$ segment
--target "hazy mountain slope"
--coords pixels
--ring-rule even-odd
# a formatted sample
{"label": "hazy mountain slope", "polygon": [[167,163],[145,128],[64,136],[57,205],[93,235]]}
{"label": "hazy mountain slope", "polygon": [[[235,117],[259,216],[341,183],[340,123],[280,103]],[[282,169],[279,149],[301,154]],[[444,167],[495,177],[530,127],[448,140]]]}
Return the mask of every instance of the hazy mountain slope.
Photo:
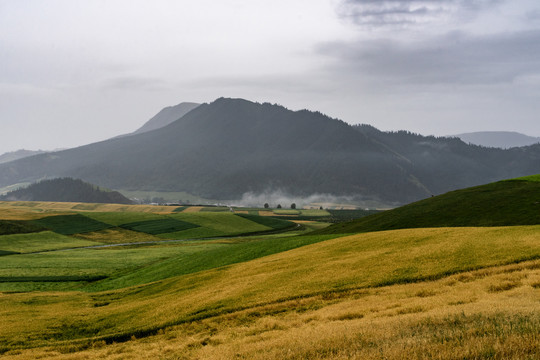
{"label": "hazy mountain slope", "polygon": [[132,134],[137,134],[145,132],[154,130],[165,126],[179,119],[190,111],[191,111],[201,104],[188,102],[184,102],[177,105],[164,108],[157,114],[153,117],[140,128]]}
{"label": "hazy mountain slope", "polygon": [[540,138],[530,136],[516,132],[496,131],[486,131],[484,132],[476,132],[459,134],[454,136],[459,138],[467,143],[489,147],[494,147],[506,149],[506,148],[527,146],[533,144],[540,143]]}
{"label": "hazy mountain slope", "polygon": [[391,132],[382,132],[369,125],[356,125],[356,129],[399,154],[406,160],[405,168],[411,173],[433,194],[440,194],[450,190],[468,187],[540,172],[540,145],[535,145],[528,147],[510,149],[506,150],[466,144],[458,138],[423,136],[405,131]]}
{"label": "hazy mountain slope", "polygon": [[20,159],[26,157],[35,155],[43,153],[45,153],[45,151],[37,150],[38,151],[26,150],[22,149],[16,151],[4,153],[5,154],[0,155],[0,164]]}
{"label": "hazy mountain slope", "polygon": [[108,203],[125,204],[131,204],[132,202],[121,194],[115,191],[105,191],[93,185],[77,179],[67,178],[45,180],[32,184],[25,188],[12,191],[0,197],[1,201],[43,201],[66,202]]}

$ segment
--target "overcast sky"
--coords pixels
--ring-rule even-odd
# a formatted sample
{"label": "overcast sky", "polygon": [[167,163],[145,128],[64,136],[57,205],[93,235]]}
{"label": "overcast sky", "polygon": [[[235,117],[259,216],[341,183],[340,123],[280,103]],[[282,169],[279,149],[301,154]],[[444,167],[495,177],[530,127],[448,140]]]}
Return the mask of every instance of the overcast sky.
{"label": "overcast sky", "polygon": [[383,130],[404,129],[425,134],[444,135],[483,130],[512,130],[540,137],[540,1],[533,0],[151,0],[0,0],[0,153],[21,149],[51,149],[77,146],[134,131],[162,108],[185,101],[210,102],[219,97],[238,97],[261,102],[279,103],[293,110],[304,109],[316,110],[351,123],[367,123]]}

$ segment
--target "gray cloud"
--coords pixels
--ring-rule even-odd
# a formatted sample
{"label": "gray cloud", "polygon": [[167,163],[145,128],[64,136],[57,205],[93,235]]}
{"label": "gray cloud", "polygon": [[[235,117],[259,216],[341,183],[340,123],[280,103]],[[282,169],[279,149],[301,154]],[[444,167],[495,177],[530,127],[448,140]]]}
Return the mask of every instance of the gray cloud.
{"label": "gray cloud", "polygon": [[148,77],[134,76],[118,76],[111,78],[107,79],[101,82],[101,88],[105,89],[120,90],[132,90],[155,91],[167,90],[170,89],[170,85],[165,81],[161,79]]}
{"label": "gray cloud", "polygon": [[475,13],[487,7],[491,7],[498,3],[502,2],[502,0],[342,0],[336,7],[337,14],[341,17],[363,27],[407,27],[429,23],[439,23],[449,20],[454,20],[467,21],[474,17]]}
{"label": "gray cloud", "polygon": [[463,33],[455,32],[413,43],[404,44],[393,40],[361,41],[354,43],[336,42],[323,44],[318,48],[318,52],[337,58],[340,66],[331,70],[344,72],[351,76],[372,77],[380,81],[409,84],[489,84],[511,82],[518,77],[540,74],[540,30],[495,35],[471,36]]}

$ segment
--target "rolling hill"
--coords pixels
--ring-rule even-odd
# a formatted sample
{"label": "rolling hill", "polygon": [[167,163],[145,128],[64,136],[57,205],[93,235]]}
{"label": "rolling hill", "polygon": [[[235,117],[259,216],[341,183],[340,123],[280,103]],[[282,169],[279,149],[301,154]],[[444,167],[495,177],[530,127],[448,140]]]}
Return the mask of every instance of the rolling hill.
{"label": "rolling hill", "polygon": [[115,191],[105,191],[94,185],[81,181],[83,180],[68,178],[57,178],[59,179],[43,180],[28,186],[28,187],[12,191],[4,195],[0,196],[0,201],[42,201],[65,202],[109,203],[124,204],[132,204],[132,201]]}
{"label": "rolling hill", "polygon": [[466,144],[458,139],[427,137],[406,132],[386,133],[369,126],[353,126],[319,113],[305,110],[291,111],[278,105],[253,103],[245,100],[221,98],[211,103],[198,106],[176,121],[155,130],[105,141],[64,151],[39,155],[0,165],[0,187],[47,177],[76,177],[114,189],[137,190],[181,191],[206,198],[227,200],[240,199],[245,193],[262,194],[277,191],[297,196],[309,196],[315,194],[328,194],[353,198],[360,204],[363,200],[375,200],[388,205],[402,204],[460,188],[540,172],[540,145],[507,150],[485,148]]}
{"label": "rolling hill", "polygon": [[316,232],[322,234],[339,234],[368,232],[410,228],[449,227],[482,227],[528,225],[540,224],[540,183],[537,176],[497,182],[475,187],[458,190],[409,204],[401,207],[365,217],[351,222],[336,224]]}

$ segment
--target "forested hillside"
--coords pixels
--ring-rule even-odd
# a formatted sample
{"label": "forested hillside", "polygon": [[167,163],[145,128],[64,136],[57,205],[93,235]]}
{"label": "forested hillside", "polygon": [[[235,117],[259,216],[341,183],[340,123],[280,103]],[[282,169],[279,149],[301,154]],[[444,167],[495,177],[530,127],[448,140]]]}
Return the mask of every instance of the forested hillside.
{"label": "forested hillside", "polygon": [[99,186],[95,186],[78,179],[66,178],[57,178],[59,179],[43,180],[24,188],[12,191],[0,197],[0,200],[7,201],[43,201],[68,202],[106,203],[131,204],[131,201],[118,192],[114,191],[106,191],[99,188]]}

